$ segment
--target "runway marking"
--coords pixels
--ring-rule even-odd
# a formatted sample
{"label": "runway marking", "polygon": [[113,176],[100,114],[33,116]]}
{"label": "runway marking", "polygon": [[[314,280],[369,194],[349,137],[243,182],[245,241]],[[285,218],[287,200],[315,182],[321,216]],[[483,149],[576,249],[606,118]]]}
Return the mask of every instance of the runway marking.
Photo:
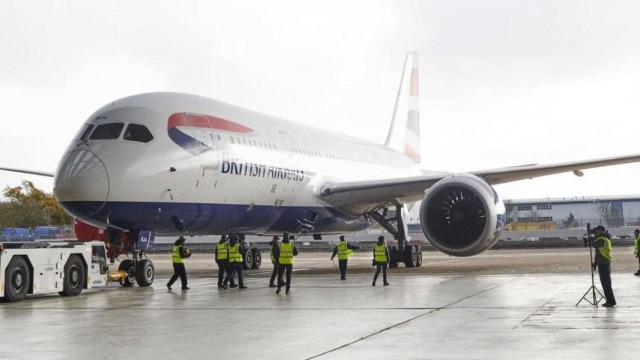
{"label": "runway marking", "polygon": [[337,347],[328,350],[319,354],[306,358],[306,360],[315,359],[328,354],[342,349],[359,342],[393,329],[401,326],[428,315],[447,308],[468,299],[495,289],[513,281],[521,277],[522,276],[517,276],[486,289],[477,292],[452,302],[441,307],[434,308],[431,310],[408,319],[386,327],[347,343]]}

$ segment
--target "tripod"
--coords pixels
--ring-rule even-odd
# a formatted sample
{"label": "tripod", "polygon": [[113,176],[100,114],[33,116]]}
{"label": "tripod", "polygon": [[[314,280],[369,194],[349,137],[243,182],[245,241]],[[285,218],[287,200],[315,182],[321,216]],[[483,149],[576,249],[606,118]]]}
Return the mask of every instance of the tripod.
{"label": "tripod", "polygon": [[585,239],[585,245],[589,247],[589,257],[590,261],[589,266],[591,273],[591,286],[584,294],[576,304],[576,308],[583,300],[592,305],[597,306],[604,299],[604,295],[599,291],[595,285],[594,276],[593,255],[590,224],[587,222],[587,236]]}

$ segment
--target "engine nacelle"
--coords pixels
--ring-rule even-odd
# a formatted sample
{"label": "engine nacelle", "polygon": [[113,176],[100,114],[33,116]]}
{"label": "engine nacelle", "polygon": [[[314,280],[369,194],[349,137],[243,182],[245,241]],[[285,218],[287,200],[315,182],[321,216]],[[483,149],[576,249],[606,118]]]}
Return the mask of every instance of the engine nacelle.
{"label": "engine nacelle", "polygon": [[420,210],[420,219],[423,232],[433,246],[444,253],[455,256],[471,256],[484,251],[494,245],[503,226],[503,222],[499,217],[503,207],[494,189],[482,179],[469,173],[459,175],[453,175],[440,180],[429,189],[423,199]]}

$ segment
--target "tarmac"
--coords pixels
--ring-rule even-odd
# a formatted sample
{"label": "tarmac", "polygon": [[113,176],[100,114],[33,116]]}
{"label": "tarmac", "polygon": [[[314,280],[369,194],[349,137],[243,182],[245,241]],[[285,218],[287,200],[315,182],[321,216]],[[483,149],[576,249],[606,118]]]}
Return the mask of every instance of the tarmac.
{"label": "tarmac", "polygon": [[[346,281],[340,281],[325,254],[302,254],[297,264],[290,295],[275,295],[273,289],[267,287],[270,263],[261,270],[247,272],[247,289],[218,290],[209,269],[198,270],[198,266],[212,266],[206,257],[190,259],[186,266],[195,270],[189,281],[190,291],[166,291],[167,269],[160,256],[155,260],[159,276],[151,288],[121,288],[115,285],[105,289],[88,291],[75,298],[48,296],[29,299],[19,303],[0,303],[1,344],[0,359],[115,359],[119,358],[244,359],[426,359],[633,358],[640,350],[637,339],[640,334],[640,278],[632,275],[633,265],[621,248],[619,255],[624,266],[614,267],[613,280],[618,306],[610,309],[585,304],[574,306],[591,284],[591,276],[578,265],[588,260],[580,250],[568,251],[556,257],[540,251],[491,251],[474,258],[454,258],[449,263],[446,256],[426,254],[424,267],[417,269],[393,269],[389,274],[390,287],[371,286],[372,269],[365,265],[366,254],[359,254],[353,263],[354,268]],[[529,273],[522,263],[556,264],[543,273],[534,265]],[[506,273],[503,269],[509,261],[518,271]],[[483,266],[501,258],[499,268]]]}

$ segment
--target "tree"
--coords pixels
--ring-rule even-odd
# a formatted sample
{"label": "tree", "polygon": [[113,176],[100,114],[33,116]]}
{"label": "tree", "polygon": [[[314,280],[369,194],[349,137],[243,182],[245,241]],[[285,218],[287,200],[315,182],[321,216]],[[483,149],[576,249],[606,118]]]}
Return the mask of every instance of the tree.
{"label": "tree", "polygon": [[576,221],[574,216],[573,213],[570,213],[568,217],[566,219],[562,220],[562,222],[565,228],[570,228],[577,227],[578,225],[577,221]]}
{"label": "tree", "polygon": [[21,186],[4,188],[3,194],[7,201],[0,204],[0,227],[35,227],[41,225],[57,225],[70,224],[73,218],[66,214],[54,197],[35,187],[33,183],[29,181],[23,181]]}

